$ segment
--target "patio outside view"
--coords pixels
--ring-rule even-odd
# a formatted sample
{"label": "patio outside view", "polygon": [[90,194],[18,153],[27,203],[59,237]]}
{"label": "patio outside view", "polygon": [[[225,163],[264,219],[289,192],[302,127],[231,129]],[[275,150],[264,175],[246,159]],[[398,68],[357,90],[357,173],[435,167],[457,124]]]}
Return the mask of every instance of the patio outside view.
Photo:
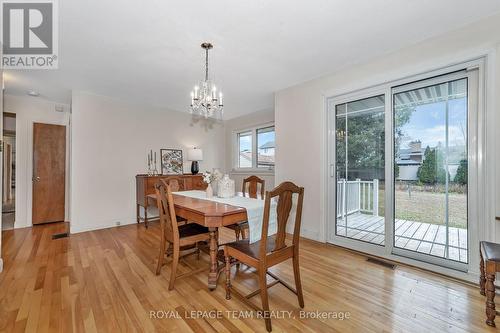
{"label": "patio outside view", "polygon": [[[394,246],[405,249],[466,263],[468,259],[467,242],[467,114],[466,79],[394,94],[395,142],[394,235]],[[337,106],[337,235],[343,236],[381,245],[385,244],[385,189],[384,100],[382,96]]]}

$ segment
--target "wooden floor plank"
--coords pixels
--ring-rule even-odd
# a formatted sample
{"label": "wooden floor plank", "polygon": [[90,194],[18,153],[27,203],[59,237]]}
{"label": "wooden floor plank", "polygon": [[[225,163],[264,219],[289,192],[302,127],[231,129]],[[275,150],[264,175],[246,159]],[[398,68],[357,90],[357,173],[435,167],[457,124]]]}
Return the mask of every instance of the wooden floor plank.
{"label": "wooden floor plank", "polygon": [[[50,235],[68,229],[66,224],[59,223],[3,232],[2,252],[4,256],[4,272],[0,274],[0,332],[121,332],[125,331],[158,332],[266,332],[264,323],[261,319],[228,317],[224,311],[248,311],[252,310],[236,299],[226,300],[223,274],[215,291],[207,290],[207,271],[176,281],[174,291],[168,291],[169,265],[165,265],[158,277],[154,273],[159,241],[159,226],[152,222],[147,230],[141,225],[132,225],[72,235],[68,238],[52,240]],[[269,289],[271,310],[291,311],[293,318],[273,319],[273,332],[495,332],[484,324],[485,300],[477,288],[402,265],[393,270],[385,267],[366,263],[366,257],[334,246],[302,239],[300,253],[301,269],[306,311],[326,311],[349,312],[350,318],[345,320],[331,319],[301,318],[295,295],[279,284]],[[232,273],[233,285],[245,292],[251,292],[259,287],[254,270],[242,266],[238,272],[234,266]],[[374,217],[365,223],[358,218],[357,225],[371,227],[362,234],[367,240],[383,244],[383,235],[373,232],[379,228],[380,217]],[[436,227],[428,226],[425,234],[421,227],[410,230],[412,223],[398,220],[396,224],[402,232],[424,238],[436,236]],[[203,254],[199,260],[192,256],[181,262],[179,270],[183,272],[209,265],[208,257]],[[284,263],[272,268],[274,273],[293,284],[293,270],[290,263]],[[223,318],[194,319],[188,316],[193,311],[224,310]],[[151,312],[177,310],[183,314],[178,318],[162,319],[151,317]],[[441,253],[445,248],[439,244],[431,249],[428,245],[433,243],[421,241],[416,249],[425,252]],[[220,232],[222,242],[234,239],[234,233],[224,229]],[[260,306],[260,298],[255,296],[254,303]],[[457,248],[456,256],[466,255]],[[409,238],[397,237],[408,243]],[[462,235],[458,232],[458,245]]]}

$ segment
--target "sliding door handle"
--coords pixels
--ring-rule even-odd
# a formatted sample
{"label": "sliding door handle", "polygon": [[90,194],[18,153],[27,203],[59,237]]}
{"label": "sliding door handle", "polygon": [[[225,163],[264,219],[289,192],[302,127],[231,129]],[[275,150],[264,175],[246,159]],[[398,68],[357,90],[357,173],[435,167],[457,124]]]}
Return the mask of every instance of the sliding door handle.
{"label": "sliding door handle", "polygon": [[38,177],[33,177],[32,181],[35,182],[39,182],[40,181],[40,177],[36,176]]}

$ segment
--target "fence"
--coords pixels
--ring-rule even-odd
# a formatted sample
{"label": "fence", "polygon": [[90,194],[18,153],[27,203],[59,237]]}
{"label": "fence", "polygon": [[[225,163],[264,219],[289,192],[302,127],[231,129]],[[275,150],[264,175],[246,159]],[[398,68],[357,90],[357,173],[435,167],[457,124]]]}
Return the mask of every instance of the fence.
{"label": "fence", "polygon": [[351,181],[341,179],[337,181],[337,218],[343,218],[348,215],[358,212],[378,216],[379,200],[378,196],[379,190],[379,179],[374,179],[371,181],[366,181],[358,179]]}

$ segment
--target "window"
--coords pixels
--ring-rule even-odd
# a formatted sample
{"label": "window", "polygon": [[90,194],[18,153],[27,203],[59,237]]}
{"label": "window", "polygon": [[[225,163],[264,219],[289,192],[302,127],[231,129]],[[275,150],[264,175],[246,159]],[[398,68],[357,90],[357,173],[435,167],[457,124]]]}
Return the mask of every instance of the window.
{"label": "window", "polygon": [[269,127],[257,129],[257,153],[257,168],[270,168],[274,167],[275,159],[275,133],[274,126]]}
{"label": "window", "polygon": [[240,169],[241,168],[251,168],[253,164],[252,161],[252,132],[251,131],[238,134],[239,161],[238,165]]}
{"label": "window", "polygon": [[275,159],[275,132],[274,125],[269,125],[269,124],[236,132],[236,152],[235,169],[255,169],[270,170],[274,169]]}

